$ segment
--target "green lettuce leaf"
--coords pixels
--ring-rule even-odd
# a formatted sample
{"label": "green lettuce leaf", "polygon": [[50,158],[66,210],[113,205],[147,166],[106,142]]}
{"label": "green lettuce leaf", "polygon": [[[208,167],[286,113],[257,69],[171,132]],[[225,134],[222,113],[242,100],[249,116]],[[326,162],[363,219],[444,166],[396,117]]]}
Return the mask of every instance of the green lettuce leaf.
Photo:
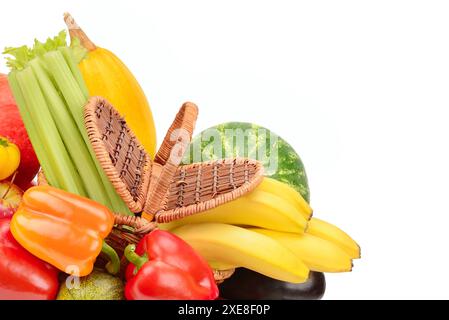
{"label": "green lettuce leaf", "polygon": [[[49,38],[44,42],[35,39],[32,47],[25,46],[15,47],[8,47],[4,49],[3,54],[10,56],[6,58],[7,66],[12,70],[22,70],[27,66],[28,62],[43,55],[48,52],[56,50],[60,47],[67,47],[67,32],[63,29],[54,38]],[[75,38],[70,47],[77,64],[87,55],[87,50],[81,45],[79,39]]]}

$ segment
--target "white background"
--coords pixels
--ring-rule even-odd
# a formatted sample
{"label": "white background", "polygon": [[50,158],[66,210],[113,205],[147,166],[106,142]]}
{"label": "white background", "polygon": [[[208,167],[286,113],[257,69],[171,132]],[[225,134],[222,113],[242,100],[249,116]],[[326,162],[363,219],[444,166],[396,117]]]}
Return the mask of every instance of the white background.
{"label": "white background", "polygon": [[[42,39],[63,29],[62,13],[68,9],[96,43],[113,51],[131,68],[149,97],[155,117],[159,138],[163,135],[182,102],[190,99],[200,106],[198,131],[215,124],[230,120],[250,121],[267,126],[288,140],[303,157],[309,177],[315,215],[341,226],[362,245],[363,260],[357,261],[353,273],[328,275],[327,299],[404,298],[449,298],[449,196],[448,108],[449,104],[449,3],[445,1],[160,1],[15,1],[3,2],[0,11],[0,48],[31,43],[34,37]],[[2,62],[0,71],[7,72]]]}

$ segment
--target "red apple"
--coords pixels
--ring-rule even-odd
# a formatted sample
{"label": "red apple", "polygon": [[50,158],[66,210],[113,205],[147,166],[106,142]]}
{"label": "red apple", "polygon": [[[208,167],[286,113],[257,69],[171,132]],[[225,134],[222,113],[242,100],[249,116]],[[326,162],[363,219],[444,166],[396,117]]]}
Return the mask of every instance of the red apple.
{"label": "red apple", "polygon": [[19,188],[23,190],[23,192],[25,192],[29,189],[38,185],[37,184],[34,180],[29,183],[24,185],[20,185]]}
{"label": "red apple", "polygon": [[15,105],[15,101],[9,86],[8,80],[6,75],[0,73],[0,106],[11,105]]}
{"label": "red apple", "polygon": [[21,201],[23,196],[23,192],[20,188],[13,184],[8,181],[2,181],[0,184],[0,218],[10,217],[14,214],[18,207]]}

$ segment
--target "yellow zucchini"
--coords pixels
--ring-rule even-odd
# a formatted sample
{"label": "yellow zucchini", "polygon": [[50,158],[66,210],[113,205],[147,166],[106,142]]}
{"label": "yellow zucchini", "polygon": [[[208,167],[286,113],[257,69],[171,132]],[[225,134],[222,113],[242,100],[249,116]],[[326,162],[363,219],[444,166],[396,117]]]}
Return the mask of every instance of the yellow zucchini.
{"label": "yellow zucchini", "polygon": [[79,67],[89,92],[89,96],[100,96],[106,98],[121,114],[126,119],[127,123],[137,137],[139,141],[153,158],[156,150],[156,134],[154,122],[149,103],[141,87],[133,75],[123,62],[118,57],[108,50],[103,48],[97,47],[87,36],[70,15],[66,13],[64,18],[69,30],[72,40],[78,38],[82,46],[88,50],[87,57],[80,62]]}

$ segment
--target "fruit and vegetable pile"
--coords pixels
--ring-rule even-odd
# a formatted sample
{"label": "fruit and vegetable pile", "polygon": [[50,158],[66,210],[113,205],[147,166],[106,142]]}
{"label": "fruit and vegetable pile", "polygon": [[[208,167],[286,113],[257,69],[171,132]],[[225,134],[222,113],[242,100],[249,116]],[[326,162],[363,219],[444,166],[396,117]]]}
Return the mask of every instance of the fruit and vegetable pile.
{"label": "fruit and vegetable pile", "polygon": [[[63,30],[55,37],[42,42],[35,40],[34,45],[5,49],[10,75],[0,75],[0,299],[120,300],[173,299],[183,300],[246,299],[320,299],[325,291],[324,273],[348,272],[352,270],[354,259],[360,258],[360,248],[354,240],[336,226],[312,216],[309,187],[305,168],[299,156],[289,143],[266,128],[253,124],[237,122],[220,124],[203,131],[192,139],[183,160],[184,164],[232,158],[247,158],[259,161],[264,166],[264,177],[254,190],[198,213],[170,221],[151,221],[155,217],[147,212],[134,213],[119,194],[92,146],[85,122],[84,109],[90,97],[103,97],[115,107],[151,158],[156,155],[155,126],[148,102],[140,86],[130,71],[112,52],[96,46],[68,13],[64,17],[70,33],[71,45],[67,44],[67,33]],[[109,236],[118,229],[117,215],[125,219],[138,218],[156,226],[134,242],[127,243],[121,251]],[[199,191],[202,186],[185,184],[185,188]],[[233,174],[228,181],[219,181],[233,187]],[[34,183],[39,172],[39,184]],[[127,165],[122,171],[130,170]]]}

